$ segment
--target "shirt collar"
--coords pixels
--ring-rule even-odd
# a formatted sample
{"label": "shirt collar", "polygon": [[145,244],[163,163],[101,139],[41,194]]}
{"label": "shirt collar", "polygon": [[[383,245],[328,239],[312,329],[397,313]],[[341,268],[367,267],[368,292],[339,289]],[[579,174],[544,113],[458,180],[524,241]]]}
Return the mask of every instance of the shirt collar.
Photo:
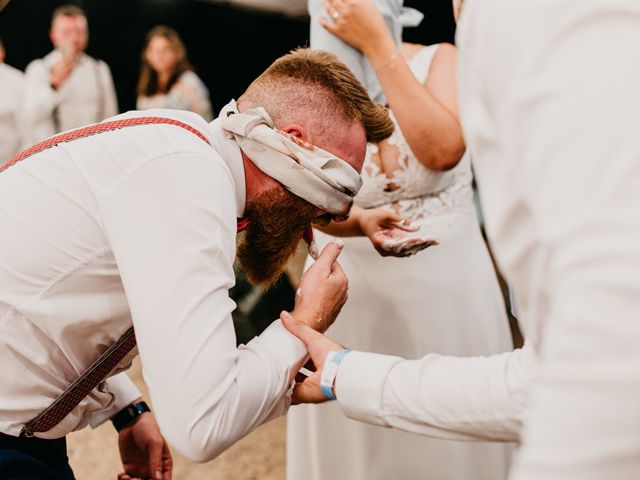
{"label": "shirt collar", "polygon": [[225,135],[220,125],[220,120],[215,118],[209,125],[209,131],[211,135],[211,142],[213,147],[222,158],[229,168],[236,187],[236,215],[239,219],[243,217],[246,203],[246,188],[245,175],[242,154],[240,148],[235,140]]}

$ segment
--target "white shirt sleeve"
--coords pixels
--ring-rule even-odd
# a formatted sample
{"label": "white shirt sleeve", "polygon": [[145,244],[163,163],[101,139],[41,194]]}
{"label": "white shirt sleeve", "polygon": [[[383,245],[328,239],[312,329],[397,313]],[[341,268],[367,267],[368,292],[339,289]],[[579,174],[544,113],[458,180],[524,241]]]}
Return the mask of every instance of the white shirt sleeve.
{"label": "white shirt sleeve", "polygon": [[113,401],[109,407],[110,408],[94,411],[89,419],[89,423],[93,429],[111,418],[117,413],[129,405],[142,396],[141,392],[137,388],[125,372],[123,372],[107,379],[102,387],[103,390],[107,391],[113,395]]}
{"label": "white shirt sleeve", "polygon": [[454,357],[430,354],[419,360],[405,360],[399,357],[352,351],[341,362],[336,379],[336,397],[345,414],[351,418],[365,422],[444,439],[517,441],[525,404],[525,390],[535,369],[535,354],[528,344],[521,349],[487,357]]}
{"label": "white shirt sleeve", "polygon": [[161,430],[171,444],[193,461],[208,461],[266,420],[285,413],[288,406],[287,391],[293,376],[307,356],[304,344],[288,333],[277,320],[261,335],[242,347],[237,348],[231,313],[235,306],[227,291],[234,283],[233,264],[236,238],[235,194],[230,174],[222,162],[213,155],[181,153],[151,160],[101,201],[101,212],[106,232],[116,259],[131,310],[144,372]]}
{"label": "white shirt sleeve", "polygon": [[106,118],[117,115],[119,112],[116,93],[111,72],[107,64],[102,61],[98,61],[99,70],[102,78],[101,83],[103,90],[101,97],[104,103],[102,112],[103,114],[103,118],[99,119],[100,121]]}
{"label": "white shirt sleeve", "polygon": [[29,146],[55,133],[53,123],[53,111],[60,102],[60,94],[53,89],[50,84],[50,71],[43,60],[36,60],[27,66],[25,73],[23,104],[19,117],[21,124],[21,129],[25,135],[25,146]]}

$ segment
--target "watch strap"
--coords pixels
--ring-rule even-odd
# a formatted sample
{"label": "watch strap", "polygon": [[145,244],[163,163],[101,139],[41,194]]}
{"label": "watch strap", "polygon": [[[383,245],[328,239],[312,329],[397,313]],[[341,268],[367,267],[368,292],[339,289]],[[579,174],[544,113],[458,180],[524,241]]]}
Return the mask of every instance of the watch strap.
{"label": "watch strap", "polygon": [[145,412],[149,412],[151,411],[149,407],[145,401],[141,401],[132,404],[126,407],[119,412],[115,415],[111,419],[116,431],[120,432],[124,428]]}

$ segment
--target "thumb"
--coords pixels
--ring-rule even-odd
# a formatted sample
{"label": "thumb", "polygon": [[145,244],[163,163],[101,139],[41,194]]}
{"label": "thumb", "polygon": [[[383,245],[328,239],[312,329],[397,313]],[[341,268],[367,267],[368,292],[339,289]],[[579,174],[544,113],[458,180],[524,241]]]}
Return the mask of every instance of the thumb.
{"label": "thumb", "polygon": [[150,440],[148,444],[147,451],[148,458],[149,462],[149,470],[151,475],[154,480],[162,480],[163,452],[163,443],[155,440]]}
{"label": "thumb", "polygon": [[308,347],[314,337],[319,333],[304,323],[295,319],[289,312],[284,311],[280,313],[280,318],[283,324],[288,331],[297,337]]}

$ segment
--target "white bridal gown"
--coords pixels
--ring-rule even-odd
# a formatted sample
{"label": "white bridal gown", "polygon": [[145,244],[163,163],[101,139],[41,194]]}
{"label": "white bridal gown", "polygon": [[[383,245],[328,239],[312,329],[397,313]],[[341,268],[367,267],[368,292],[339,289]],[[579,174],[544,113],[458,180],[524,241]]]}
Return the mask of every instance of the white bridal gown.
{"label": "white bridal gown", "polygon": [[[398,127],[385,150],[385,155],[397,156],[399,167],[390,179],[380,170],[378,147],[369,146],[363,172],[364,185],[355,202],[359,207],[385,207],[420,224],[422,233],[438,235],[441,244],[407,258],[383,258],[376,252],[367,238],[346,238],[340,262],[350,280],[349,299],[328,335],[349,348],[418,359],[428,353],[467,356],[491,354],[510,350],[512,346],[503,300],[492,264],[480,231],[472,198],[470,157],[466,154],[455,168],[444,173],[426,169],[415,157]],[[336,401],[320,405],[293,406],[288,415],[287,458],[287,479],[294,480],[498,480],[506,478],[511,450],[509,445],[438,440],[358,422],[344,417]],[[422,83],[426,79],[431,61],[438,45],[422,48],[408,63],[415,75]],[[331,237],[316,231],[320,247]]]}

